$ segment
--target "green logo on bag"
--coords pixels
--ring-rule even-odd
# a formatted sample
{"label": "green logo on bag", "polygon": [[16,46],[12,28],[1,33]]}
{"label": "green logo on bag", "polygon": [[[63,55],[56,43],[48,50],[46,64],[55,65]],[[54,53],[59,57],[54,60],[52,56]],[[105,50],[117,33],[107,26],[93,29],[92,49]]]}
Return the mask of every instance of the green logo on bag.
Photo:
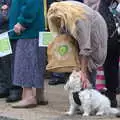
{"label": "green logo on bag", "polygon": [[59,47],[58,50],[59,54],[62,56],[64,56],[68,51],[68,46],[67,45],[63,45]]}

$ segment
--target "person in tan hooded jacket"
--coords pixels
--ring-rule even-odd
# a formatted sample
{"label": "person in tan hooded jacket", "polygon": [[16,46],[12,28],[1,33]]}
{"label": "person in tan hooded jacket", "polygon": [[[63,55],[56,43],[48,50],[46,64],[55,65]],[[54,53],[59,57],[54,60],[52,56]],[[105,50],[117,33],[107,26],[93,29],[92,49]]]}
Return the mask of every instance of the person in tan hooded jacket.
{"label": "person in tan hooded jacket", "polygon": [[80,49],[79,53],[81,66],[82,76],[81,74],[83,82],[85,83],[83,87],[87,86],[88,80],[90,80],[91,73],[95,70],[98,66],[103,64],[105,60],[107,52],[107,29],[106,24],[102,16],[96,11],[95,11],[86,5],[82,3],[74,1],[61,1],[63,2],[58,2],[51,4],[50,8],[49,8],[47,16],[48,20],[48,24],[51,32],[56,32],[56,34],[59,34],[66,33],[70,35],[76,39],[79,45],[79,49]]}

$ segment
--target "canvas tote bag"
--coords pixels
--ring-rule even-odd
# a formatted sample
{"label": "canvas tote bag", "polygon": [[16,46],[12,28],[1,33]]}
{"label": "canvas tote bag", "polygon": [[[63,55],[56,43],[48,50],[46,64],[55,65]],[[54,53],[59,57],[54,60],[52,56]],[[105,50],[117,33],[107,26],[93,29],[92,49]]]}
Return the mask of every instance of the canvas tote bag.
{"label": "canvas tote bag", "polygon": [[78,47],[76,43],[77,41],[75,40],[70,36],[66,34],[61,34],[63,35],[58,35],[52,43],[48,45],[47,52],[48,59],[48,63],[46,67],[46,71],[47,70],[51,72],[73,72],[71,71],[75,68],[80,68],[79,58],[78,53]]}

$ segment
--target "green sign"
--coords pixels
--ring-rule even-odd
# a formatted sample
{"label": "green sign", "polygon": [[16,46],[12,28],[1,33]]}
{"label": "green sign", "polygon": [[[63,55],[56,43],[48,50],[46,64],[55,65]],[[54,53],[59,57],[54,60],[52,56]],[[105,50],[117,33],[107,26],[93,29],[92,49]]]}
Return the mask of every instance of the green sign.
{"label": "green sign", "polygon": [[50,43],[54,40],[55,36],[53,33],[49,32],[39,32],[39,46],[42,46],[47,47],[49,43]]}
{"label": "green sign", "polygon": [[12,53],[11,47],[9,39],[8,32],[6,32],[1,34],[0,35],[0,57],[3,57],[4,56]]}

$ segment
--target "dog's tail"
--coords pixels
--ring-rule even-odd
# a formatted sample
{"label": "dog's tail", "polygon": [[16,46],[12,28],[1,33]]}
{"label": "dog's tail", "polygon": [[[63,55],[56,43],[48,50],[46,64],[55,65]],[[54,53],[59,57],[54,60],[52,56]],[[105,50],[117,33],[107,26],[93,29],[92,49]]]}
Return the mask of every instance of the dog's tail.
{"label": "dog's tail", "polygon": [[110,114],[111,114],[115,115],[120,114],[120,110],[119,110],[116,108],[110,108]]}

